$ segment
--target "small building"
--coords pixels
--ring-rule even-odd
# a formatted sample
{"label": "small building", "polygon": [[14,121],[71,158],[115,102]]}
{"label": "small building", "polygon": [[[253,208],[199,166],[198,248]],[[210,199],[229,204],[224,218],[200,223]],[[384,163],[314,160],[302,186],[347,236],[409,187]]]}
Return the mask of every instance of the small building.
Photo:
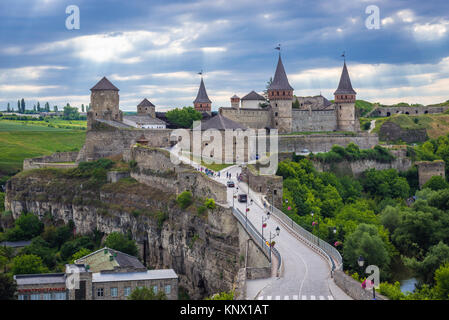
{"label": "small building", "polygon": [[147,129],[166,129],[166,123],[162,120],[155,117],[151,117],[150,115],[126,115],[128,116],[123,116],[123,123],[136,128]]}
{"label": "small building", "polygon": [[173,269],[147,270],[143,264],[135,257],[116,250],[105,247],[79,259],[73,264],[67,264],[65,273],[14,275],[17,286],[18,300],[124,300],[137,288],[147,287],[155,293],[164,292],[168,300],[176,300],[178,296],[178,277]]}
{"label": "small building", "polygon": [[261,105],[267,102],[264,96],[263,96],[259,94],[253,90],[249,93],[243,97],[241,99],[241,108],[252,109],[257,109],[261,108]]}
{"label": "small building", "polygon": [[415,162],[416,167],[417,165],[418,171],[419,183],[420,189],[431,177],[435,176],[439,176],[443,177],[444,180],[445,178],[445,162],[442,160],[437,160],[433,161],[423,161]]}

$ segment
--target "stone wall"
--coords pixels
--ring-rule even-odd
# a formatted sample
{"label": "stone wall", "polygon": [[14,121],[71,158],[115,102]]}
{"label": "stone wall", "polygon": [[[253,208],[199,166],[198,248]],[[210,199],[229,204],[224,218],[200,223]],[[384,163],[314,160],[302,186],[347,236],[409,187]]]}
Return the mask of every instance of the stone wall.
{"label": "stone wall", "polygon": [[399,125],[395,123],[390,121],[386,121],[381,125],[379,132],[379,136],[380,140],[385,141],[392,141],[392,142],[401,140],[408,143],[418,142],[422,142],[427,141],[428,137],[426,129],[402,129]]}
{"label": "stone wall", "polygon": [[117,182],[121,179],[125,178],[130,177],[130,172],[126,171],[110,171],[108,172],[107,173],[107,180],[109,183],[113,183]]}
{"label": "stone wall", "polygon": [[339,162],[329,163],[325,163],[315,160],[313,162],[314,167],[319,171],[326,171],[331,172],[342,175],[350,175],[355,177],[359,177],[363,172],[369,169],[373,168],[377,170],[395,169],[399,171],[406,171],[412,167],[412,160],[404,155],[404,150],[390,150],[390,152],[397,158],[391,162],[386,163],[380,162],[373,160],[359,160],[350,162],[346,160]]}
{"label": "stone wall", "polygon": [[416,162],[415,165],[416,165],[418,169],[419,183],[420,189],[431,177],[435,176],[439,176],[443,177],[444,180],[445,178],[445,162],[442,160],[437,160],[433,161],[424,161]]}
{"label": "stone wall", "polygon": [[281,176],[271,175],[259,175],[256,168],[252,166],[248,167],[242,167],[242,178],[245,183],[249,183],[251,189],[255,191],[263,194],[268,197],[269,201],[273,199],[276,207],[282,207],[283,185],[283,179]]}
{"label": "stone wall", "polygon": [[135,128],[129,129],[119,129],[107,126],[103,122],[100,130],[87,130],[85,143],[78,156],[76,161],[89,161],[111,156],[120,155],[130,148],[142,135],[148,140],[148,145],[152,147],[170,147],[170,135],[173,130],[167,129],[139,129]]}
{"label": "stone wall", "polygon": [[77,151],[73,152],[60,152],[52,154],[52,155],[33,158],[24,159],[23,164],[23,170],[35,169],[39,168],[48,167],[63,168],[67,168],[76,167],[76,164],[69,164],[69,162],[75,162],[78,155]]}
{"label": "stone wall", "polygon": [[[355,280],[351,277],[347,275],[341,270],[336,270],[333,275],[333,278],[336,284],[348,295],[355,300],[373,300],[373,294],[372,290],[367,290],[362,288],[361,283]],[[376,300],[387,300],[389,299],[377,293],[376,294]]]}
{"label": "stone wall", "polygon": [[336,113],[334,109],[330,110],[301,110],[293,109],[292,114],[293,118],[292,125],[292,132],[299,132],[304,131],[308,132],[319,131],[332,131],[337,130],[337,120]]}
{"label": "stone wall", "polygon": [[373,110],[368,116],[376,116],[385,117],[390,116],[396,114],[402,114],[417,115],[428,114],[443,113],[449,109],[449,106],[424,106],[420,107],[379,107]]}
{"label": "stone wall", "polygon": [[248,109],[242,108],[238,109],[228,108],[220,108],[220,113],[227,118],[233,121],[240,123],[248,128],[259,129],[263,129],[267,127],[271,127],[271,114],[270,110],[266,109]]}
{"label": "stone wall", "polygon": [[339,145],[345,147],[352,142],[358,145],[362,149],[369,149],[380,143],[377,134],[359,133],[354,135],[336,134],[322,134],[300,135],[283,135],[279,137],[278,148],[280,153],[291,153],[300,152],[304,149],[307,149],[313,153],[329,151],[333,145]]}

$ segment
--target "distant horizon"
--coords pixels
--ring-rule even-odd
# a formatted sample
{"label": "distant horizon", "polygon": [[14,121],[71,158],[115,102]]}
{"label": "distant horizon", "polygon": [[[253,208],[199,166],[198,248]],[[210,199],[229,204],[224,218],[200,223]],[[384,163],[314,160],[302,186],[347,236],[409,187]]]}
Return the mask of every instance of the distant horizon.
{"label": "distant horizon", "polygon": [[[120,102],[123,111],[131,111],[146,97],[160,111],[192,105],[200,83],[198,72],[202,71],[208,95],[212,101],[212,110],[230,106],[230,97],[236,94],[241,97],[251,91],[263,92],[268,79],[274,75],[278,51],[273,49],[280,44],[283,61],[289,81],[298,96],[313,96],[321,93],[330,100],[337,86],[343,63],[342,53],[344,52],[353,86],[360,100],[379,102],[387,106],[402,102],[429,105],[449,100],[449,2],[445,0],[422,1],[416,0],[355,0],[351,1],[341,0],[266,0],[262,2],[254,0],[185,0],[131,0],[126,2],[106,0],[76,0],[80,13],[80,28],[71,30],[66,27],[67,7],[74,4],[69,0],[9,0],[0,2],[0,42],[0,105],[15,104],[17,95],[22,97],[32,105],[38,101],[47,101],[52,105],[64,105],[68,102],[76,106],[89,104],[90,90],[104,75],[120,89]],[[374,6],[379,10],[378,28],[368,28],[366,22],[370,15],[368,8]]]}

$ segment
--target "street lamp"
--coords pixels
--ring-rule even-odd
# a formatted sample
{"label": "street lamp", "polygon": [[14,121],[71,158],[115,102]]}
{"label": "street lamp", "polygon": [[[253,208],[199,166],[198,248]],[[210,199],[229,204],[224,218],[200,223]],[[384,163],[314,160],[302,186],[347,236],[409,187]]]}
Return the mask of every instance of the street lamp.
{"label": "street lamp", "polygon": [[262,240],[264,243],[264,237],[263,235],[264,231],[264,227],[268,226],[265,224],[265,220],[266,222],[270,217],[270,212],[268,211],[267,210],[266,217],[262,216]]}
{"label": "street lamp", "polygon": [[359,266],[362,267],[363,267],[364,263],[364,259],[363,256],[360,255],[357,261]]}
{"label": "street lamp", "polygon": [[269,250],[270,264],[271,262],[271,257],[272,249],[271,251],[272,244],[272,240],[278,236],[279,236],[280,232],[280,229],[278,225],[276,229],[275,228],[276,233],[273,234],[270,230],[270,237],[269,246],[270,252]]}

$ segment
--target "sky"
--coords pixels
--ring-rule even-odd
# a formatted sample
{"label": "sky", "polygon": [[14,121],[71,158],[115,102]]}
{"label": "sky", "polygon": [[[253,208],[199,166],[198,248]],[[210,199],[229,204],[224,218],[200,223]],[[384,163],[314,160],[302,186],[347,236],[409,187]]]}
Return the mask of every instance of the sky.
{"label": "sky", "polygon": [[[77,107],[90,101],[90,89],[105,75],[120,91],[120,109],[134,112],[138,103],[146,97],[155,105],[157,112],[192,105],[200,83],[198,72],[202,70],[207,91],[212,102],[212,110],[230,106],[230,97],[235,94],[241,97],[253,90],[261,93],[275,70],[278,52],[274,48],[281,43],[281,54],[289,80],[296,96],[323,95],[331,100],[337,87],[343,63],[341,55],[344,51],[350,75],[358,99],[389,104],[401,102],[431,104],[449,100],[449,0],[194,0],[190,1],[152,0],[1,0],[0,8],[0,109],[5,109],[8,102],[16,108],[18,99],[24,98],[29,109],[37,102],[62,106],[68,103]],[[80,28],[69,30],[66,26],[66,20],[73,21],[66,9],[72,4],[79,8]],[[370,6],[377,6],[379,13],[378,28],[367,28],[366,21],[371,15]]]}

